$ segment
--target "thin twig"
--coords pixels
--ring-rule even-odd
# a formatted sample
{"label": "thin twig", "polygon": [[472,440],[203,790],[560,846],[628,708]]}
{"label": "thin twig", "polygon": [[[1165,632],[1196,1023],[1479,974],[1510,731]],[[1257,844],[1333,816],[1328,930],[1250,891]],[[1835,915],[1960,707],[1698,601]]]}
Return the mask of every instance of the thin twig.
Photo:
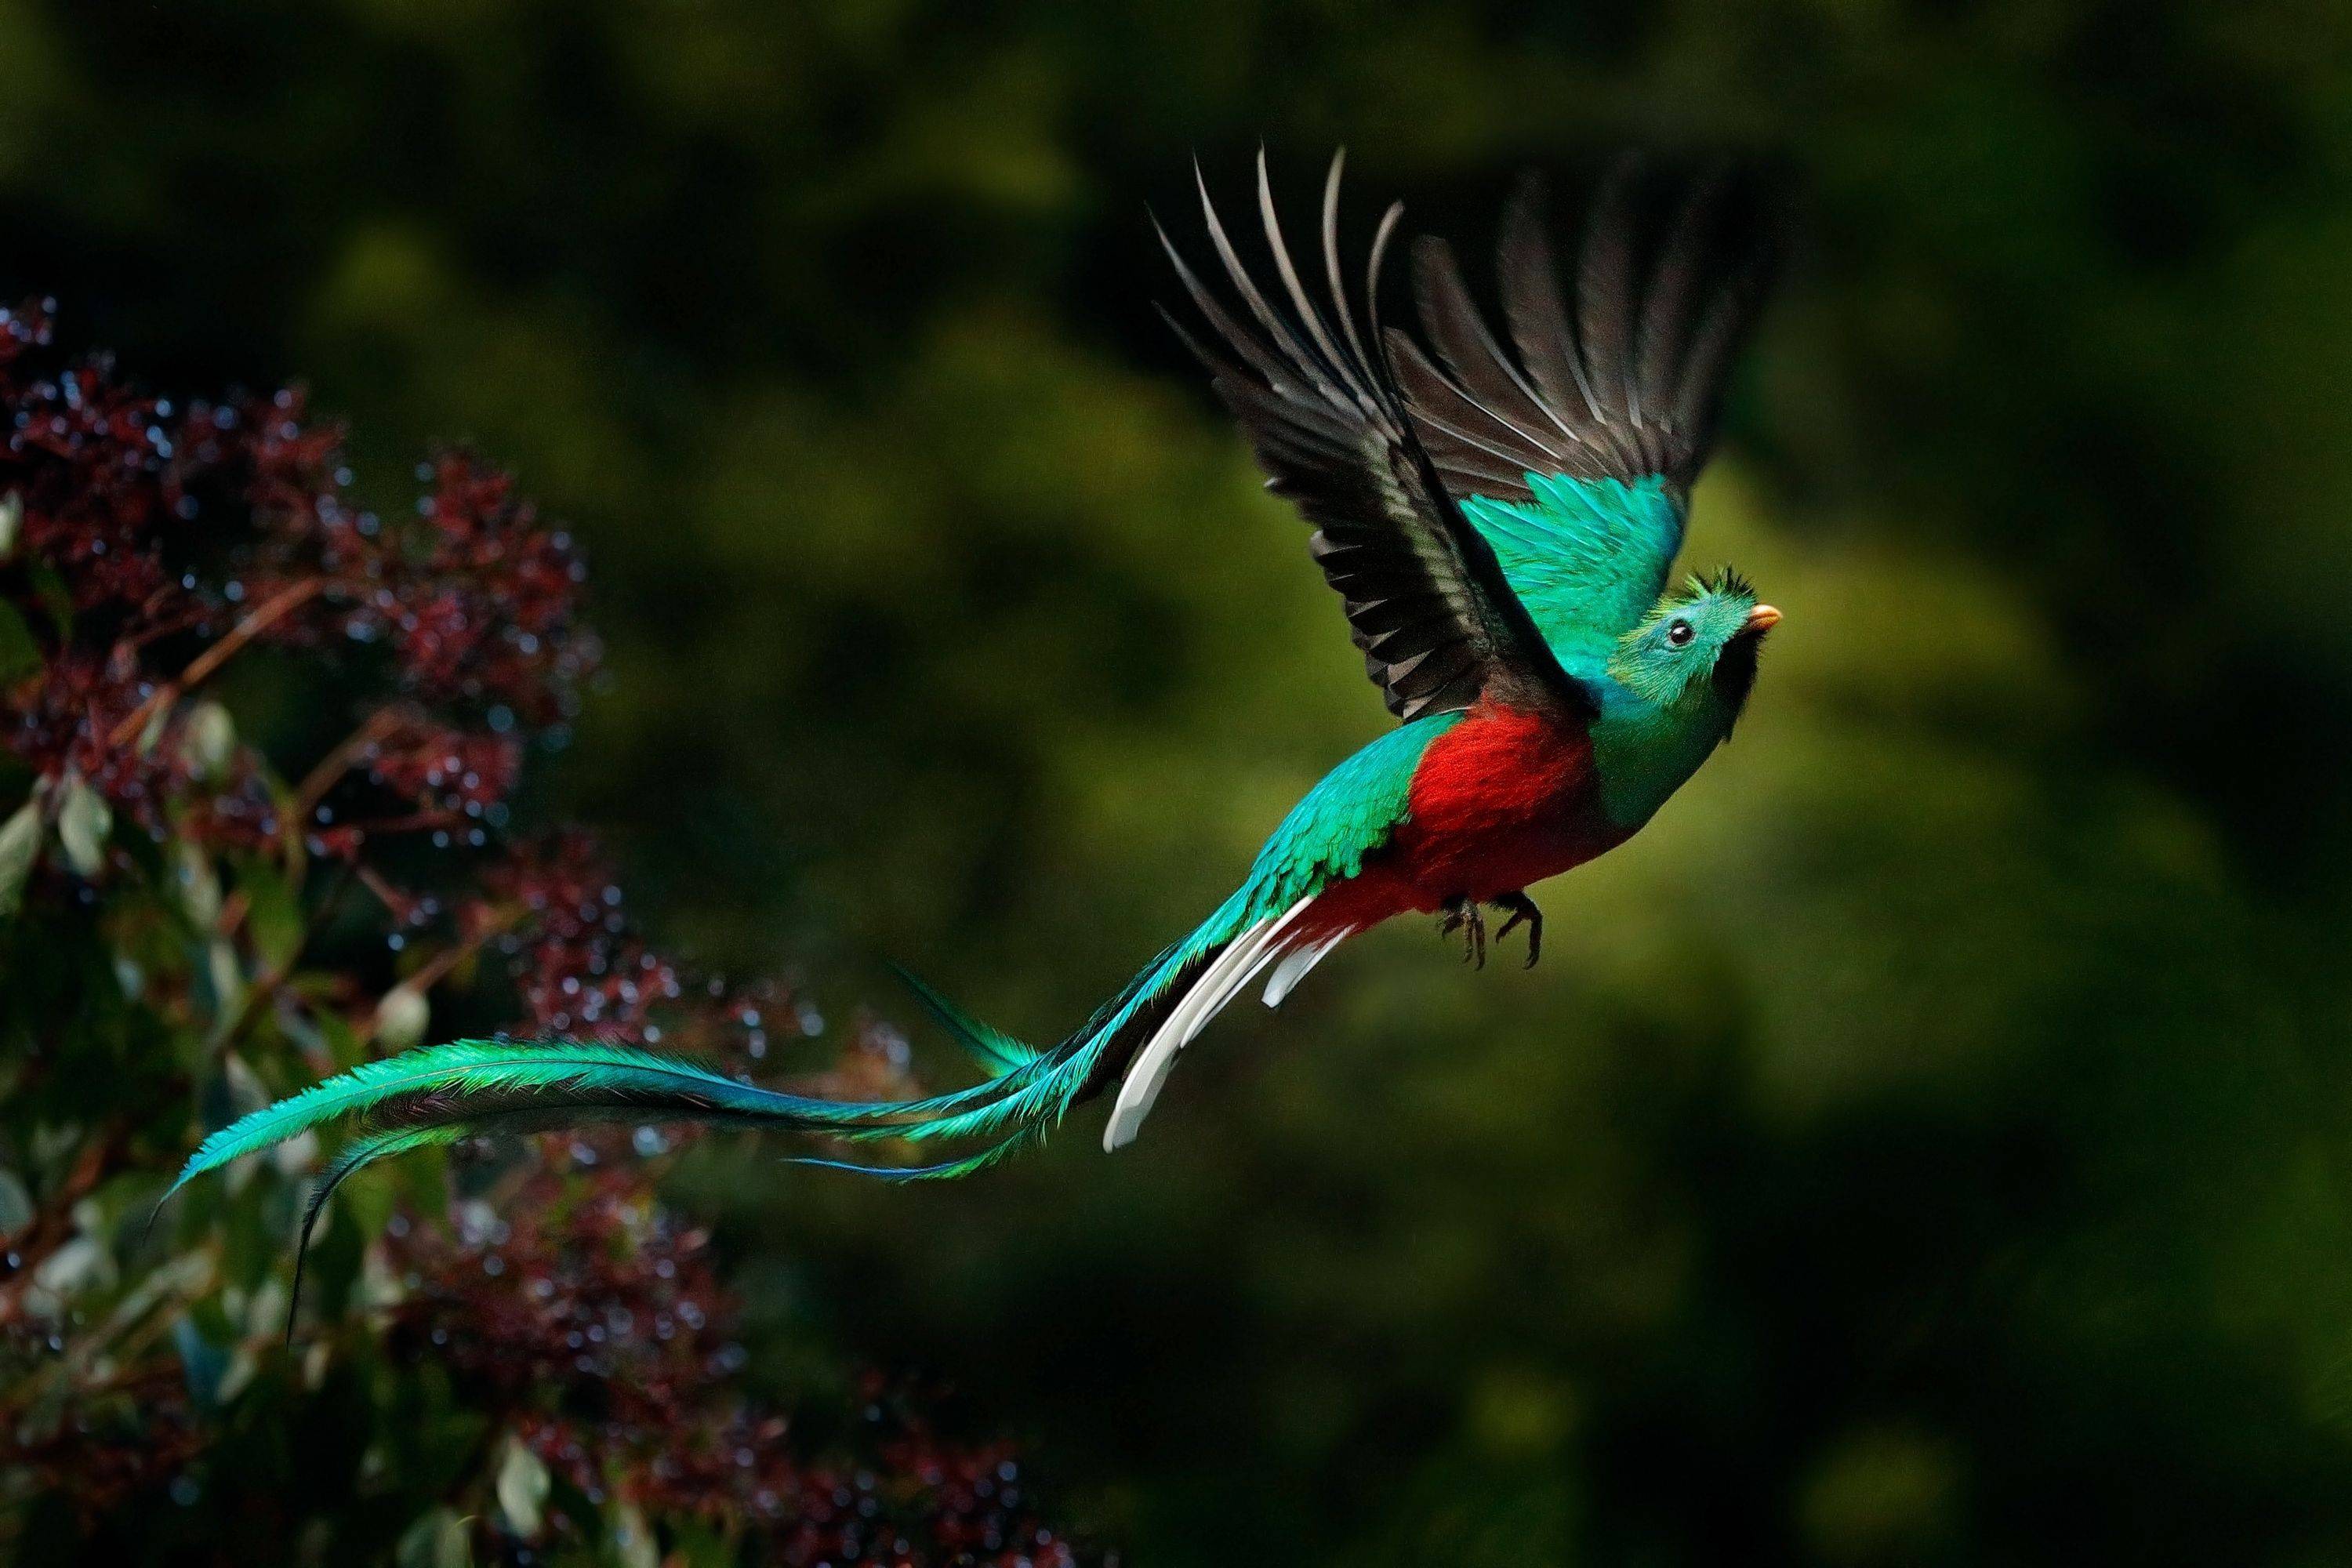
{"label": "thin twig", "polygon": [[223,663],[284,616],[322,592],[328,584],[324,579],[313,577],[298,580],[262,603],[220,639],[193,659],[178,678],[165,683],[121,721],[109,736],[110,745],[122,746],[140,734],[158,712],[163,711],[216,671]]}
{"label": "thin twig", "polygon": [[352,879],[351,867],[346,866],[338,879],[320,898],[308,918],[299,940],[285,959],[254,982],[247,991],[236,1017],[220,1037],[224,1050],[236,1043],[268,1004],[284,988],[302,955],[329,920]]}
{"label": "thin twig", "polygon": [[84,1145],[72,1169],[29,1223],[14,1237],[17,1266],[15,1276],[0,1287],[0,1324],[13,1321],[21,1312],[23,1293],[30,1284],[40,1263],[68,1239],[73,1230],[72,1209],[97,1188],[119,1165],[129,1143],[129,1121],[119,1116],[98,1136]]}
{"label": "thin twig", "polygon": [[488,922],[470,938],[447,947],[400,983],[421,994],[429,991],[461,963],[477,952],[493,938],[505,934],[521,922],[522,911],[519,909]]}
{"label": "thin twig", "polygon": [[306,774],[297,790],[289,831],[304,831],[313,813],[325,795],[362,753],[406,721],[394,707],[387,706],[378,710],[328,753]]}

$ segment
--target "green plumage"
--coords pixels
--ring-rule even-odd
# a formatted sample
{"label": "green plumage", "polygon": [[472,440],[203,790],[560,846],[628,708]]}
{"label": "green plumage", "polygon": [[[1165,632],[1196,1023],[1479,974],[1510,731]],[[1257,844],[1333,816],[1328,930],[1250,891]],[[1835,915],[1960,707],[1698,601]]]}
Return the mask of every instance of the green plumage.
{"label": "green plumage", "polygon": [[1666,581],[1682,540],[1684,512],[1661,474],[1629,481],[1529,472],[1524,478],[1535,499],[1524,503],[1473,495],[1461,500],[1462,511],[1492,546],[1507,580],[1547,642],[1571,673],[1589,677],[1605,663],[1617,639],[1652,608]]}
{"label": "green plumage", "polygon": [[1228,928],[1216,933],[1220,941],[1260,919],[1276,915],[1328,883],[1355,876],[1367,855],[1385,844],[1406,812],[1412,778],[1427,748],[1464,718],[1456,711],[1413,721],[1379,737],[1334,767],[1300,800],[1262,847],[1250,874],[1232,903]]}
{"label": "green plumage", "polygon": [[[1412,779],[1427,747],[1463,717],[1451,713],[1410,722],[1374,740],[1332,770],[1297,804],[1266,841],[1242,886],[1190,935],[1160,954],[1076,1033],[1049,1053],[1032,1053],[1001,1079],[1003,1096],[956,1112],[929,1118],[900,1134],[916,1140],[992,1136],[1018,1126],[1017,1137],[1043,1137],[1094,1082],[1099,1068],[1144,1012],[1194,974],[1225,942],[1336,879],[1354,876],[1366,856],[1384,843],[1405,814]],[[949,1027],[982,1029],[951,1008],[924,998]]]}
{"label": "green plumage", "polygon": [[1041,1053],[1030,1046],[968,1015],[915,974],[894,963],[890,968],[923,1006],[992,1076],[1001,1076],[1034,1062]]}
{"label": "green plumage", "polygon": [[922,1119],[955,1108],[1038,1058],[1035,1050],[970,1018],[915,977],[900,973],[912,990],[992,1075],[989,1082],[955,1094],[906,1102],[844,1102],[794,1095],[747,1084],[692,1062],[622,1045],[595,1042],[457,1041],[362,1065],[237,1121],[203,1142],[165,1196],[198,1175],[349,1115],[375,1129],[350,1146],[333,1168],[335,1182],[381,1155],[489,1130],[489,1123],[558,1117],[565,1126],[598,1120],[656,1121],[665,1118],[766,1125],[811,1133],[874,1137],[921,1135]]}
{"label": "green plumage", "polygon": [[247,1117],[213,1134],[194,1152],[171,1192],[202,1173],[345,1115],[413,1118],[417,1127],[462,1121],[467,1104],[485,1109],[520,1100],[558,1099],[580,1112],[601,1108],[814,1122],[854,1121],[871,1109],[787,1095],[737,1082],[703,1067],[626,1047],[589,1042],[534,1044],[463,1039],[363,1065]]}

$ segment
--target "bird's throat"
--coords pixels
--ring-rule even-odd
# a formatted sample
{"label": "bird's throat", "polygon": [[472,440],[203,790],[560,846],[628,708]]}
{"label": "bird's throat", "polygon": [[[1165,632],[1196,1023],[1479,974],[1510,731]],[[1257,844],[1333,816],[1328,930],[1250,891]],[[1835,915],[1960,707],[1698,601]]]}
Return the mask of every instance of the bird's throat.
{"label": "bird's throat", "polygon": [[1591,736],[1603,809],[1613,823],[1630,832],[1644,824],[1727,738],[1745,691],[1730,694],[1702,679],[1676,704],[1655,704],[1634,697],[1609,706],[1592,724]]}

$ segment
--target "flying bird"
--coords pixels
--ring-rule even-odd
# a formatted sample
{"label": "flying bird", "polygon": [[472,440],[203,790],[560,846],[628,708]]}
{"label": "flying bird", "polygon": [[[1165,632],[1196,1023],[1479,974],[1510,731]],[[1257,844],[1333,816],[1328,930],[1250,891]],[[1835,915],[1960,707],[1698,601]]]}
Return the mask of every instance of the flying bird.
{"label": "flying bird", "polygon": [[1709,455],[1728,368],[1757,316],[1776,250],[1771,230],[1727,179],[1698,184],[1662,209],[1623,169],[1592,203],[1571,279],[1558,267],[1541,184],[1524,183],[1501,222],[1496,280],[1509,349],[1496,339],[1444,241],[1419,240],[1412,262],[1423,342],[1381,323],[1377,296],[1402,206],[1389,207],[1370,245],[1360,300],[1350,297],[1338,237],[1342,157],[1331,163],[1322,203],[1318,279],[1305,275],[1282,233],[1262,153],[1255,192],[1270,276],[1245,264],[1202,183],[1202,219],[1224,284],[1213,289],[1160,232],[1196,321],[1179,324],[1277,493],[1310,524],[1309,553],[1340,599],[1354,643],[1398,724],[1330,770],[1275,829],[1235,891],[1057,1045],[1038,1049],[976,1020],[909,975],[915,995],[986,1074],[963,1090],[906,1101],[842,1102],[776,1091],[693,1063],[611,1043],[458,1041],[369,1063],[237,1121],[202,1142],[173,1185],[347,1114],[360,1128],[315,1184],[301,1246],[335,1186],[375,1159],[480,1133],[615,1121],[682,1121],[792,1131],[854,1142],[908,1140],[965,1150],[937,1163],[893,1166],[803,1157],[898,1181],[961,1176],[1043,1140],[1078,1103],[1112,1092],[1105,1148],[1132,1142],[1184,1049],[1233,999],[1255,986],[1273,1007],[1341,942],[1400,914],[1432,915],[1483,966],[1489,909],[1504,916],[1493,942],[1524,927],[1528,964],[1539,956],[1544,919],[1527,889],[1624,844],[1732,733],[1756,681],[1760,645],[1781,616],[1733,572],[1673,584],[1693,482]]}

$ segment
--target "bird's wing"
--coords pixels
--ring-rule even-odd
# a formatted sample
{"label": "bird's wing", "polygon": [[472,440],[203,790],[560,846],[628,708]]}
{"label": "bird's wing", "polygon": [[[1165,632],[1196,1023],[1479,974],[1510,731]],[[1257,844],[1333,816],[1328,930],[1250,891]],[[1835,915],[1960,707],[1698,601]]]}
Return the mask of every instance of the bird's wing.
{"label": "bird's wing", "polygon": [[1208,232],[1248,319],[1229,312],[1160,232],[1181,281],[1223,348],[1213,349],[1171,321],[1212,372],[1213,387],[1239,421],[1274,491],[1291,500],[1315,530],[1309,549],[1330,585],[1341,595],[1354,639],[1391,711],[1402,721],[1468,708],[1484,691],[1589,712],[1585,691],[1567,676],[1507,580],[1491,544],[1463,515],[1416,437],[1385,354],[1374,300],[1382,257],[1402,209],[1392,206],[1382,220],[1367,270],[1367,322],[1360,329],[1342,282],[1335,227],[1343,157],[1334,158],[1325,187],[1321,239],[1329,311],[1311,298],[1282,239],[1262,152],[1258,163],[1258,195],[1265,235],[1289,310],[1273,303],[1244,266],[1202,183],[1201,198]]}
{"label": "bird's wing", "polygon": [[1540,181],[1528,177],[1507,209],[1498,247],[1499,296],[1515,355],[1498,342],[1469,295],[1449,247],[1433,237],[1417,243],[1414,273],[1421,319],[1434,358],[1394,330],[1388,336],[1413,426],[1448,491],[1496,552],[1507,576],[1555,645],[1617,637],[1650,608],[1664,587],[1682,539],[1688,491],[1712,445],[1726,373],[1759,306],[1779,246],[1745,191],[1720,178],[1691,189],[1662,226],[1640,222],[1630,166],[1609,180],[1591,212],[1571,289],[1555,261]]}

